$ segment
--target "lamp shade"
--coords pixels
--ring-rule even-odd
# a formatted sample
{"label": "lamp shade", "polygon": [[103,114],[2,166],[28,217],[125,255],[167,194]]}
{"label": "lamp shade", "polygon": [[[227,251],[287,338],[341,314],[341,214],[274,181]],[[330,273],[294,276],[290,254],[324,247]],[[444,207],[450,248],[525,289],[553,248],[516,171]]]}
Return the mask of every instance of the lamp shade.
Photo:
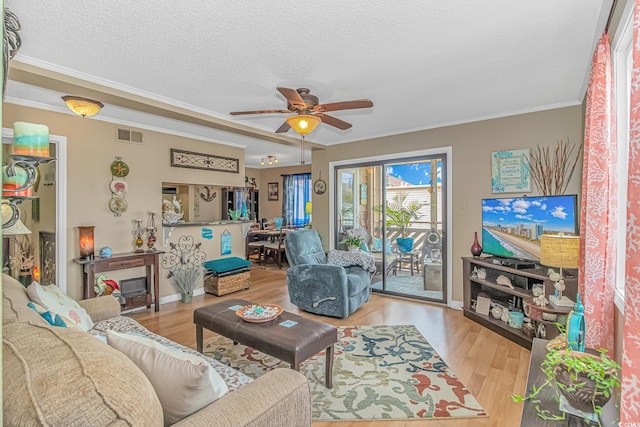
{"label": "lamp shade", "polygon": [[305,214],[310,215],[312,214],[312,203],[311,201],[307,201],[305,204]]}
{"label": "lamp shade", "polygon": [[571,236],[551,235],[545,234],[541,236],[541,250],[540,263],[546,266],[566,268],[579,268],[580,243],[580,236]]}
{"label": "lamp shade", "polygon": [[301,135],[306,135],[314,131],[315,129],[321,121],[319,117],[311,115],[297,115],[289,117],[286,120],[287,124],[296,132]]}
{"label": "lamp shade", "polygon": [[75,113],[83,117],[92,116],[98,113],[104,106],[101,102],[85,98],[74,96],[63,96],[62,98],[65,102],[69,109]]}
{"label": "lamp shade", "polygon": [[80,258],[85,259],[94,259],[94,230],[95,226],[79,226],[79,236]]}
{"label": "lamp shade", "polygon": [[4,236],[13,235],[18,235],[29,234],[33,233],[26,227],[19,217],[16,222],[12,225],[2,230],[2,235]]}

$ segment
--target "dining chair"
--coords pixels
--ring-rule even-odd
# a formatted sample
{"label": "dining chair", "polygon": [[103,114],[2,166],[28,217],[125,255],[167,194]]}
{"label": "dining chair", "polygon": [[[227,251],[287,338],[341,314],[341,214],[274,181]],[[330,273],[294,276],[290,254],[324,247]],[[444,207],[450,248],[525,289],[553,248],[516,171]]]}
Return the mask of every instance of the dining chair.
{"label": "dining chair", "polygon": [[282,263],[283,255],[285,252],[285,247],[284,242],[286,234],[282,229],[275,237],[273,242],[268,242],[263,245],[264,259],[265,263],[268,258],[273,259],[277,264],[280,269],[282,267]]}
{"label": "dining chair", "polygon": [[249,260],[252,255],[258,255],[257,260],[258,264],[262,264],[264,260],[264,256],[265,254],[264,249],[264,245],[271,242],[267,240],[262,240],[263,236],[257,233],[248,233],[246,240],[246,259]]}

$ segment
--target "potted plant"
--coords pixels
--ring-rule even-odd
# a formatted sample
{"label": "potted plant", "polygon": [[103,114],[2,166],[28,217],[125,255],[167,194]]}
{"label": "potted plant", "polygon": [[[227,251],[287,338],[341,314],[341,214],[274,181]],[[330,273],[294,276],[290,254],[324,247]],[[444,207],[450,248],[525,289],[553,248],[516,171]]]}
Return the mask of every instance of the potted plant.
{"label": "potted plant", "polygon": [[349,236],[345,239],[344,243],[346,244],[348,250],[351,251],[359,251],[363,242],[363,239],[357,236]]}
{"label": "potted plant", "polygon": [[195,244],[193,236],[182,236],[178,239],[178,243],[170,243],[170,252],[165,254],[162,261],[162,266],[169,270],[168,278],[173,278],[173,283],[181,294],[181,299],[183,303],[191,303],[194,289],[201,283],[202,264],[205,260],[206,256],[204,252],[200,250],[201,242]]}
{"label": "potted plant", "polygon": [[[396,240],[400,251],[408,253],[413,249],[413,238],[407,237],[408,231],[413,221],[417,220],[421,217],[418,213],[424,204],[414,200],[407,203],[408,192],[398,192],[393,197],[391,202],[388,202],[385,210],[388,226],[393,226],[398,229],[400,236]],[[378,206],[375,210],[382,213],[382,208]]]}
{"label": "potted plant", "polygon": [[[550,342],[547,353],[541,367],[546,379],[540,387],[536,388],[527,396],[512,395],[512,400],[517,403],[530,399],[535,403],[537,394],[546,387],[555,385],[556,400],[560,401],[560,397],[562,394],[572,407],[587,413],[602,414],[602,408],[608,401],[612,395],[614,389],[620,386],[620,366],[613,360],[607,357],[605,349],[599,349],[597,355],[575,351],[569,348],[558,348],[553,346],[553,342],[566,342],[566,338],[562,337]],[[553,414],[536,404],[538,416],[546,420],[565,420],[565,413]]]}
{"label": "potted plant", "polygon": [[18,280],[26,287],[31,284],[32,278],[32,270],[35,264],[34,253],[35,248],[28,236],[26,234],[21,238],[15,238],[15,244],[16,250],[14,255],[10,255],[9,258],[11,267],[17,270]]}

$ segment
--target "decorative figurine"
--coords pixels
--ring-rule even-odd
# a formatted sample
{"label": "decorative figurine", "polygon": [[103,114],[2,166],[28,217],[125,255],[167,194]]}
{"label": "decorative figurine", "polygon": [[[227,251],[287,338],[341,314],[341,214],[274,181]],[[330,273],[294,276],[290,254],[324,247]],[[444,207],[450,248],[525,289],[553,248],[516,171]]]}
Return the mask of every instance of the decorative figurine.
{"label": "decorative figurine", "polygon": [[145,251],[142,248],[144,241],[143,239],[144,231],[142,227],[142,219],[135,219],[136,225],[135,229],[133,233],[135,237],[135,245],[136,247],[134,252],[137,253],[141,253]]}
{"label": "decorative figurine", "polygon": [[149,215],[149,221],[147,227],[147,245],[148,249],[147,252],[150,253],[156,252],[158,250],[154,247],[156,240],[155,234],[157,230],[155,223],[155,212],[150,210]]}
{"label": "decorative figurine", "polygon": [[574,305],[573,301],[569,297],[563,296],[563,292],[565,289],[565,284],[561,274],[556,272],[552,269],[548,269],[548,274],[549,278],[554,282],[555,293],[549,299],[552,305],[556,306],[565,307],[573,307]]}
{"label": "decorative figurine", "polygon": [[104,247],[102,247],[99,252],[100,257],[104,258],[108,258],[112,257],[112,250],[110,247],[106,246]]}

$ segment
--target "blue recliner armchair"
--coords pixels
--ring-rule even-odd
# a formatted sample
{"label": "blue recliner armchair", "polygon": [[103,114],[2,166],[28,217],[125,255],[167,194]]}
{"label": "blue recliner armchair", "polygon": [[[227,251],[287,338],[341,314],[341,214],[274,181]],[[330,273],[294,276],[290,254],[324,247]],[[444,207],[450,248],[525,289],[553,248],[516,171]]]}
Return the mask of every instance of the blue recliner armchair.
{"label": "blue recliner armchair", "polygon": [[317,230],[305,229],[288,233],[285,240],[286,254],[290,267],[287,271],[287,282],[290,300],[293,304],[306,311],[317,314],[334,317],[345,318],[355,311],[370,298],[371,290],[371,275],[359,266],[344,267],[327,264],[327,257],[323,249]]}

